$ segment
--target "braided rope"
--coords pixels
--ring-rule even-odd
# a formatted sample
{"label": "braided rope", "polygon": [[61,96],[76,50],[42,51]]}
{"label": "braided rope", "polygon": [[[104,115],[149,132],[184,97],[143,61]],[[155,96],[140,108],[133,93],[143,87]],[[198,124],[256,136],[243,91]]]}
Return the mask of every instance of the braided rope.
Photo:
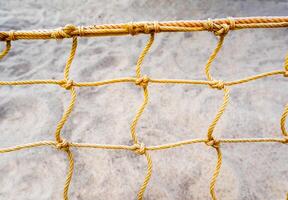
{"label": "braided rope", "polygon": [[[45,146],[51,146],[66,153],[69,163],[66,179],[63,192],[63,199],[68,200],[69,187],[72,179],[74,168],[74,157],[71,148],[91,148],[113,150],[126,150],[131,151],[139,155],[144,155],[147,161],[147,168],[146,175],[137,195],[137,200],[142,200],[146,189],[152,174],[152,159],[148,151],[155,151],[175,148],[197,143],[203,143],[214,148],[217,154],[217,162],[212,176],[210,182],[210,192],[212,200],[217,200],[215,189],[218,175],[219,176],[222,163],[222,155],[220,144],[233,143],[273,143],[288,144],[288,134],[286,128],[286,121],[288,113],[288,103],[285,107],[280,120],[280,126],[283,138],[221,138],[215,139],[213,133],[215,128],[229,103],[229,91],[228,86],[232,86],[241,84],[271,76],[282,75],[288,78],[288,53],[284,60],[284,69],[264,73],[229,82],[221,80],[215,80],[210,73],[211,65],[216,58],[223,45],[225,37],[230,31],[249,28],[279,28],[288,27],[288,17],[265,17],[243,18],[230,18],[225,19],[169,22],[141,22],[137,23],[101,25],[84,27],[77,27],[73,25],[67,25],[63,28],[52,30],[30,31],[18,31],[0,32],[0,41],[6,41],[6,46],[0,54],[0,60],[6,56],[11,48],[11,41],[23,39],[55,39],[72,38],[72,43],[71,50],[64,69],[64,79],[60,80],[31,80],[9,81],[0,81],[1,86],[9,85],[18,86],[24,85],[45,84],[58,85],[70,92],[71,99],[68,105],[56,127],[55,134],[55,141],[42,141],[9,147],[0,149],[0,153],[6,153],[31,148]],[[146,146],[138,141],[136,130],[137,125],[149,101],[148,84],[187,84],[206,85],[213,89],[223,90],[224,94],[222,103],[208,128],[206,139],[194,139],[154,146]],[[133,83],[142,88],[144,96],[143,101],[138,110],[131,124],[130,128],[133,145],[91,144],[70,142],[61,137],[61,132],[74,107],[76,100],[76,87],[95,87],[118,83]],[[215,36],[219,37],[218,43],[208,59],[205,68],[206,80],[155,79],[141,75],[141,69],[144,59],[153,43],[155,34],[161,32],[176,32],[199,31],[206,31],[213,32]],[[107,36],[110,35],[123,35],[127,34],[136,35],[141,33],[150,34],[149,40],[139,56],[136,65],[136,77],[126,77],[95,82],[76,82],[69,79],[70,70],[77,48],[77,37]]]}
{"label": "braided rope", "polygon": [[226,33],[230,30],[234,30],[256,28],[282,28],[288,26],[288,16],[283,17],[259,17],[237,18],[232,18],[230,17],[222,19],[216,19],[184,21],[150,22],[134,22],[118,24],[110,24],[87,26],[81,26],[77,27],[73,25],[69,24],[62,28],[47,30],[18,31],[0,31],[0,41],[22,40],[39,39],[59,39],[70,38],[75,36],[79,37],[111,36],[120,35],[128,35],[147,34],[165,32],[181,32],[204,31],[211,31],[215,33],[215,35],[221,35]]}

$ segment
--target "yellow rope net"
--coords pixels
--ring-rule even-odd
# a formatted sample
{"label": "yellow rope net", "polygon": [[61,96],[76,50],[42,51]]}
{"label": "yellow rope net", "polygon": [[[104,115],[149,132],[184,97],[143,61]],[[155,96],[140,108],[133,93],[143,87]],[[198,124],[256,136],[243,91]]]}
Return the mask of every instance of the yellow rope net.
{"label": "yellow rope net", "polygon": [[[74,160],[71,148],[89,148],[119,150],[127,150],[145,156],[147,161],[147,168],[146,175],[137,195],[137,200],[142,200],[147,186],[152,174],[152,160],[149,152],[179,147],[186,145],[197,143],[203,143],[214,148],[217,154],[217,162],[210,183],[210,193],[213,200],[217,200],[215,189],[216,181],[219,174],[222,162],[221,144],[226,143],[260,143],[267,142],[284,144],[288,144],[288,134],[285,125],[288,112],[288,103],[284,108],[280,123],[283,138],[241,138],[237,139],[217,138],[213,135],[214,130],[217,124],[224,112],[229,102],[229,87],[266,77],[280,75],[288,78],[288,53],[284,61],[284,67],[278,70],[260,74],[229,82],[214,79],[210,72],[211,66],[222,46],[228,31],[251,28],[288,28],[288,17],[253,17],[251,18],[228,18],[224,19],[166,22],[143,22],[135,23],[99,25],[83,27],[77,27],[73,25],[67,25],[63,28],[48,30],[18,31],[0,32],[0,41],[6,42],[6,47],[0,54],[0,59],[4,58],[8,53],[11,47],[11,41],[25,39],[55,39],[72,38],[72,44],[71,51],[64,70],[64,76],[62,80],[30,80],[8,81],[0,81],[0,85],[23,85],[46,84],[53,84],[58,85],[69,91],[71,95],[71,100],[56,128],[55,133],[55,141],[40,141],[32,143],[14,146],[0,149],[0,153],[6,153],[19,150],[43,146],[52,146],[67,153],[67,157],[69,161],[69,166],[63,193],[63,199],[68,200],[68,193],[74,169]],[[155,146],[146,146],[138,140],[136,130],[138,122],[148,103],[149,97],[148,88],[148,84],[199,84],[206,85],[213,89],[224,90],[223,102],[208,129],[206,138],[194,139],[167,144],[163,144]],[[77,95],[76,90],[77,87],[93,87],[118,83],[134,83],[143,90],[144,98],[131,124],[131,137],[134,145],[91,144],[87,143],[78,143],[65,140],[61,135],[61,131],[72,111],[74,107]],[[218,43],[209,58],[205,66],[205,73],[208,80],[154,79],[140,73],[143,61],[154,41],[155,33],[164,32],[190,32],[193,31],[212,31],[218,39]],[[136,76],[93,82],[75,82],[69,78],[70,67],[74,58],[77,47],[77,38],[82,37],[126,35],[126,34],[135,35],[140,33],[149,34],[150,38],[139,56],[136,66]],[[288,193],[286,197],[288,199]]]}

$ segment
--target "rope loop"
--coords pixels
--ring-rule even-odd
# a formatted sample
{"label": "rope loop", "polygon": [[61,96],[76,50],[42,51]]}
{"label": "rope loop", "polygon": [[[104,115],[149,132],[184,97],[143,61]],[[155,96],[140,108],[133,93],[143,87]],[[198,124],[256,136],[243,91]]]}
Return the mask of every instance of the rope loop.
{"label": "rope loop", "polygon": [[145,76],[136,79],[135,84],[143,87],[147,87],[149,82],[149,79],[147,75],[143,75]]}
{"label": "rope loop", "polygon": [[207,21],[207,22],[203,24],[204,28],[209,31],[214,33],[214,35],[219,36],[224,36],[231,30],[235,29],[235,20],[231,17],[229,17],[228,20],[229,20],[229,24],[218,24],[214,22],[209,17]]}
{"label": "rope loop", "polygon": [[211,81],[209,84],[209,85],[211,88],[220,90],[224,89],[225,85],[224,81],[220,80],[216,81]]}
{"label": "rope loop", "polygon": [[160,26],[158,22],[156,21],[155,20],[152,24],[150,23],[145,23],[144,26],[144,33],[149,34],[155,33],[159,33],[160,31]]}
{"label": "rope loop", "polygon": [[204,143],[208,146],[210,146],[215,148],[219,148],[220,146],[220,141],[217,140],[212,137],[210,140],[209,138],[207,142]]}
{"label": "rope loop", "polygon": [[72,80],[63,80],[65,81],[61,84],[59,85],[62,87],[66,89],[66,90],[70,90],[74,85],[74,81]]}
{"label": "rope loop", "polygon": [[64,28],[61,28],[54,31],[51,35],[52,38],[58,39],[69,38],[73,36],[73,34],[72,36],[73,31],[77,30],[77,27],[76,26],[71,24],[67,24]]}
{"label": "rope loop", "polygon": [[146,147],[144,143],[140,143],[139,145],[139,143],[135,143],[134,145],[133,143],[132,149],[136,154],[140,155],[144,155],[146,152]]}
{"label": "rope loop", "polygon": [[62,141],[56,144],[56,148],[59,150],[61,150],[65,151],[69,150],[69,146],[70,146],[69,142],[63,139],[62,140]]}

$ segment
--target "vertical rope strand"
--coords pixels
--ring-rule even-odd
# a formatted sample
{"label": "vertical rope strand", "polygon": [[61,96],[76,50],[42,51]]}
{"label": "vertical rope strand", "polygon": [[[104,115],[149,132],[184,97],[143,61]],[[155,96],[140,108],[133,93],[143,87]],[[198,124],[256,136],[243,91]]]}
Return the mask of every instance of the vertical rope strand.
{"label": "vertical rope strand", "polygon": [[135,144],[138,143],[138,138],[136,132],[136,127],[140,118],[146,107],[148,103],[149,95],[147,87],[145,88],[143,88],[144,95],[144,99],[142,103],[133,120],[131,126],[130,131],[131,129],[131,134],[133,141]]}
{"label": "vertical rope strand", "polygon": [[[286,121],[288,113],[288,105],[287,103],[284,109],[283,114],[282,114],[280,123],[283,136],[287,138],[288,136],[286,128]],[[284,77],[287,77],[288,79],[288,52],[285,57],[284,64],[284,71],[285,69]],[[288,199],[288,195],[287,193],[287,197]]]}
{"label": "vertical rope strand", "polygon": [[220,50],[222,48],[225,36],[220,36],[220,38],[219,39],[216,47],[210,56],[206,64],[205,68],[205,72],[206,76],[209,81],[212,81],[213,79],[210,73],[210,70],[212,62],[214,61]]}
{"label": "vertical rope strand", "polygon": [[229,89],[225,87],[223,90],[224,90],[224,95],[222,104],[219,109],[215,117],[210,125],[208,129],[208,133],[207,134],[208,140],[212,140],[213,138],[213,133],[216,126],[221,117],[225,111],[228,105],[229,101]]}
{"label": "vertical rope strand", "polygon": [[288,52],[285,57],[284,63],[284,67],[285,71],[287,74],[284,75],[288,75]]}
{"label": "vertical rope strand", "polygon": [[77,47],[77,37],[73,37],[72,46],[70,53],[70,54],[66,63],[66,65],[64,71],[64,76],[65,80],[69,80],[69,75],[70,69],[72,62],[74,59]]}
{"label": "vertical rope strand", "polygon": [[66,90],[69,90],[71,95],[71,99],[69,104],[61,119],[57,125],[57,127],[55,133],[55,138],[57,143],[56,147],[61,150],[65,151],[67,155],[67,157],[69,161],[69,166],[64,186],[63,195],[64,200],[68,200],[69,199],[68,194],[70,184],[72,179],[74,168],[74,160],[73,155],[69,148],[69,143],[65,140],[61,138],[61,131],[70,115],[74,107],[76,100],[77,95],[76,92],[75,88],[73,86],[73,81],[69,79],[69,75],[70,69],[73,59],[74,59],[77,47],[77,37],[73,37],[71,50],[64,69],[64,79],[65,81],[63,85],[60,86],[64,87]]}
{"label": "vertical rope strand", "polygon": [[67,155],[69,162],[69,166],[67,174],[66,179],[64,186],[63,194],[64,200],[68,200],[69,199],[68,197],[69,187],[72,179],[74,168],[74,158],[72,152],[68,149],[64,151],[68,154]]}
{"label": "vertical rope strand", "polygon": [[[142,114],[143,113],[148,102],[149,96],[147,85],[144,85],[143,88],[144,95],[144,99],[143,102],[135,116],[133,120],[130,128],[131,132],[132,140],[133,138],[134,143],[138,143],[138,141],[136,131],[136,127],[139,120]],[[136,68],[136,76],[139,80],[141,77],[141,68],[144,58],[148,52],[153,43],[154,39],[154,34],[151,34],[149,39],[147,43],[141,53],[137,61]]]}
{"label": "vertical rope strand", "polygon": [[[56,140],[58,143],[62,142],[62,140],[60,136],[61,132],[61,131],[63,127],[70,115],[74,107],[77,95],[73,85],[66,87],[67,90],[70,90],[71,95],[71,99],[66,111],[64,113],[61,119],[58,124],[55,132],[55,136]],[[69,75],[70,69],[73,59],[74,59],[77,47],[77,37],[73,37],[72,45],[69,57],[68,57],[65,68],[64,69],[64,78],[66,82],[66,85],[69,80]]]}
{"label": "vertical rope strand", "polygon": [[221,167],[222,163],[222,154],[220,148],[221,147],[216,147],[215,150],[216,148],[217,156],[217,164],[216,164],[214,172],[210,182],[210,193],[213,200],[217,200],[216,194],[215,191],[215,187],[217,178],[220,172]]}
{"label": "vertical rope strand", "polygon": [[57,127],[55,133],[55,137],[56,141],[60,143],[62,142],[61,135],[60,136],[61,132],[61,131],[70,115],[73,110],[76,100],[76,96],[77,97],[75,89],[72,87],[70,90],[71,95],[71,99],[69,104],[60,121],[58,122]]}
{"label": "vertical rope strand", "polygon": [[136,66],[136,77],[139,78],[141,77],[141,68],[144,58],[148,52],[154,41],[154,34],[151,34],[148,42],[147,42],[145,47],[141,53],[138,59]]}
{"label": "vertical rope strand", "polygon": [[11,48],[11,41],[6,41],[6,46],[4,50],[0,53],[0,60],[4,58],[9,52]]}
{"label": "vertical rope strand", "polygon": [[[149,96],[148,89],[148,83],[149,79],[145,76],[146,77],[141,78],[141,67],[144,59],[153,43],[154,39],[154,34],[155,33],[151,34],[149,39],[141,53],[137,61],[136,68],[136,76],[137,80],[135,81],[136,85],[142,86],[144,95],[143,103],[141,105],[133,120],[130,128],[131,132],[131,136],[134,143],[134,145],[139,145],[137,136],[136,131],[136,127],[140,118],[144,111],[148,103]],[[142,145],[143,147],[142,151],[140,155],[144,154],[146,158],[147,162],[147,171],[143,183],[138,192],[137,197],[138,200],[142,200],[146,189],[152,175],[152,161],[151,157],[147,151],[146,150],[144,145]]]}
{"label": "vertical rope strand", "polygon": [[225,86],[223,82],[219,81],[215,81],[214,80],[210,72],[211,67],[212,63],[215,59],[221,49],[223,45],[225,36],[228,33],[226,33],[219,36],[219,39],[215,49],[214,50],[210,56],[206,64],[205,68],[205,72],[206,76],[209,81],[213,81],[216,82],[212,84],[214,85],[209,85],[213,88],[219,89],[220,90],[224,89],[224,93],[223,102],[218,111],[215,117],[212,122],[208,128],[207,135],[208,142],[206,144],[213,147],[216,150],[217,154],[217,163],[212,177],[210,183],[210,191],[211,197],[213,200],[217,200],[215,189],[215,187],[218,175],[219,175],[222,163],[222,154],[220,148],[220,142],[214,139],[213,134],[215,128],[221,117],[226,109],[227,106],[229,101],[229,89]]}
{"label": "vertical rope strand", "polygon": [[149,153],[146,150],[145,155],[147,162],[147,170],[146,175],[143,182],[142,186],[141,186],[137,195],[137,200],[143,200],[144,193],[146,189],[152,175],[152,159]]}
{"label": "vertical rope strand", "polygon": [[286,137],[288,137],[287,131],[286,128],[286,121],[288,113],[288,105],[287,103],[284,109],[284,111],[282,115],[280,123],[283,136]]}

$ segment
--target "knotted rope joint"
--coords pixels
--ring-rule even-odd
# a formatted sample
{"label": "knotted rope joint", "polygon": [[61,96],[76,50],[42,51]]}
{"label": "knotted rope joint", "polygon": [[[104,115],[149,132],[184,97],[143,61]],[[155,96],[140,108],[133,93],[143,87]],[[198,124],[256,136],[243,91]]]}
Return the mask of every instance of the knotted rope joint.
{"label": "knotted rope joint", "polygon": [[225,86],[225,85],[224,81],[220,80],[216,81],[211,81],[209,84],[210,87],[214,89],[222,90]]}
{"label": "knotted rope joint", "polygon": [[133,22],[129,22],[127,25],[128,31],[129,34],[133,36],[137,34],[136,27],[135,27]]}
{"label": "knotted rope joint", "polygon": [[64,139],[62,139],[62,141],[56,144],[56,148],[60,150],[66,151],[69,150],[69,146],[70,146],[69,142]]}
{"label": "knotted rope joint", "polygon": [[149,82],[149,79],[147,75],[143,75],[145,76],[136,79],[135,84],[143,87],[147,87]]}
{"label": "knotted rope joint", "polygon": [[67,25],[63,28],[58,29],[54,31],[51,35],[51,37],[57,39],[70,38],[74,35],[72,33],[77,30],[77,27],[75,25],[69,24]]}
{"label": "knotted rope joint", "polygon": [[155,21],[156,22],[150,23],[145,23],[144,26],[144,33],[149,34],[154,33],[158,33],[160,32],[160,28],[159,23]]}
{"label": "knotted rope joint", "polygon": [[211,146],[215,148],[219,148],[220,146],[220,141],[217,140],[213,138],[210,139],[209,138],[207,142],[204,143],[208,146]]}
{"label": "knotted rope joint", "polygon": [[141,33],[151,34],[154,33],[159,33],[161,31],[159,23],[155,21],[156,22],[136,23],[131,22],[127,24],[127,30],[129,34],[133,36],[138,34]]}
{"label": "knotted rope joint", "polygon": [[132,149],[136,154],[140,155],[144,155],[146,152],[146,147],[144,143],[140,143],[139,145],[139,143],[135,143],[134,145],[133,143]]}
{"label": "knotted rope joint", "polygon": [[13,31],[9,31],[8,36],[6,39],[6,41],[11,41],[16,40],[15,33],[15,31],[11,30]]}
{"label": "knotted rope joint", "polygon": [[70,90],[74,85],[74,81],[72,80],[64,80],[64,84],[63,82],[60,86],[66,89],[66,90]]}
{"label": "knotted rope joint", "polygon": [[229,22],[229,24],[218,24],[213,21],[214,20],[208,19],[206,23],[203,24],[204,28],[209,31],[214,33],[217,36],[224,36],[231,30],[235,29],[235,21],[232,17],[228,18]]}
{"label": "knotted rope joint", "polygon": [[288,144],[288,136],[284,136],[283,141],[284,144]]}

